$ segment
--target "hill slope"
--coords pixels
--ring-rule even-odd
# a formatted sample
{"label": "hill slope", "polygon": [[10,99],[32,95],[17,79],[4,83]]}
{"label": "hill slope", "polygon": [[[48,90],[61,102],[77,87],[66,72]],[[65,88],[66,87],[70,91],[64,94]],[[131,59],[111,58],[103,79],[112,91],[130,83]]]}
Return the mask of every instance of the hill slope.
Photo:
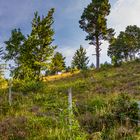
{"label": "hill slope", "polygon": [[[41,83],[19,81],[14,81],[13,85],[12,106],[8,106],[7,93],[9,91],[2,89],[0,92],[0,113],[1,111],[0,120],[0,139],[5,140],[19,140],[17,139],[32,140],[34,139],[39,140],[44,140],[48,139],[53,140],[67,140],[71,139],[76,140],[96,139],[103,140],[133,139],[135,140],[140,138],[139,131],[139,127],[137,126],[138,114],[138,107],[136,103],[140,98],[140,70],[140,62],[131,62],[115,68],[111,67],[105,68],[98,71],[86,71],[79,73],[66,77],[60,76],[54,80],[52,80]],[[67,91],[70,87],[72,88],[73,102],[73,113],[72,115],[68,109],[68,98]]]}

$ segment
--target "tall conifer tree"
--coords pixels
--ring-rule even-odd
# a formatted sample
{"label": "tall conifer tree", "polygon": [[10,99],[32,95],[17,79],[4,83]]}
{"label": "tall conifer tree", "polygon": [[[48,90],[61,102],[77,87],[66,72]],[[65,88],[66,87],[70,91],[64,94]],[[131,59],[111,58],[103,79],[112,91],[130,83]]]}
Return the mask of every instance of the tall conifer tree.
{"label": "tall conifer tree", "polygon": [[86,40],[90,40],[90,44],[95,46],[96,48],[96,67],[98,70],[100,63],[100,53],[101,49],[100,47],[102,43],[101,41],[104,40],[109,40],[113,35],[113,29],[108,29],[107,26],[107,16],[109,15],[111,6],[108,0],[92,0],[92,2],[85,8],[83,13],[79,22],[80,24],[80,28],[81,28],[86,32],[89,34],[86,36]]}

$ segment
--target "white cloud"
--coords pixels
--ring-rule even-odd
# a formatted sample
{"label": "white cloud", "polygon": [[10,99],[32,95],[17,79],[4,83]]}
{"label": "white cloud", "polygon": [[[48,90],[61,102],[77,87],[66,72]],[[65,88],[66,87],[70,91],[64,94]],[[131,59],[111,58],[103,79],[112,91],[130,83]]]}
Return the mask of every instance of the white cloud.
{"label": "white cloud", "polygon": [[66,63],[68,66],[72,66],[71,65],[72,58],[76,50],[76,47],[71,48],[73,47],[61,47],[63,48],[59,48],[56,50],[62,53],[65,58],[66,56]]}
{"label": "white cloud", "polygon": [[111,12],[108,19],[109,23],[109,26],[115,29],[117,34],[121,31],[125,30],[125,27],[129,25],[135,25],[140,26],[140,20],[139,16],[140,8],[140,0],[117,0],[117,1],[113,6],[111,10]]}
{"label": "white cloud", "polygon": [[[107,62],[111,62],[110,58],[107,56],[108,44],[109,46],[108,42],[105,42],[105,40],[101,46],[102,51],[100,52],[101,58],[100,59],[100,63],[103,63],[107,61]],[[95,51],[95,46],[88,46],[90,47],[86,48],[87,53],[87,57],[88,55],[90,59],[90,63],[94,63],[96,66],[96,56],[92,54],[96,54]]]}

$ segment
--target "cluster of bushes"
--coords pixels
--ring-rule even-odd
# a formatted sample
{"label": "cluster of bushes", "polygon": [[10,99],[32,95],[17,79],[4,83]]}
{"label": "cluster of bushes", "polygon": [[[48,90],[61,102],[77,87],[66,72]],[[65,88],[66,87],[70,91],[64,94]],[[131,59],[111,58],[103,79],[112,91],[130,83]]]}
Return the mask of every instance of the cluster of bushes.
{"label": "cluster of bushes", "polygon": [[79,104],[77,106],[79,113],[78,119],[81,126],[86,132],[90,133],[90,137],[94,137],[104,140],[109,139],[107,140],[112,140],[112,138],[117,139],[125,138],[126,139],[136,139],[136,134],[138,129],[137,124],[138,126],[138,106],[136,102],[130,98],[130,96],[123,94],[120,95],[116,97],[115,96],[110,98],[102,96],[96,96],[95,99],[91,99],[87,101],[87,105]]}
{"label": "cluster of bushes", "polygon": [[[126,79],[131,80],[136,77],[126,77],[130,74],[123,69],[117,68],[119,69],[112,69],[108,71],[99,71],[94,75],[93,72],[85,70],[81,72],[81,73],[70,78],[62,79],[55,81],[46,82],[25,80],[13,80],[12,91],[17,93],[12,95],[13,100],[11,106],[8,105],[7,95],[7,91],[0,93],[0,106],[2,106],[1,110],[0,123],[0,133],[4,134],[0,138],[1,139],[41,139],[60,139],[85,140],[109,140],[128,139],[135,140],[139,135],[139,129],[137,121],[138,119],[138,106],[134,99],[133,100],[134,95],[122,94],[115,90],[115,95],[113,90],[112,92],[113,87],[119,86],[117,87],[121,88],[123,86],[113,82],[119,78],[123,84]],[[69,87],[72,87],[73,97],[73,115],[69,117],[68,102],[68,97],[66,93]],[[133,68],[135,75],[138,71],[137,68],[138,63],[136,63],[135,68]],[[126,64],[124,67],[126,66],[127,70],[132,69],[130,65]],[[108,89],[107,92],[103,93],[102,87],[103,89],[105,87]],[[69,118],[71,118],[71,124],[70,126]],[[106,82],[107,76],[108,78],[108,82]],[[101,89],[100,92],[96,88]],[[92,76],[95,78],[91,80]]]}
{"label": "cluster of bushes", "polygon": [[[131,99],[128,95],[123,94],[121,95],[114,95],[110,97],[101,95],[95,95],[95,98],[91,98],[84,102],[77,102],[73,107],[73,115],[69,116],[69,111],[63,101],[64,106],[54,105],[55,102],[51,101],[56,97],[52,98],[48,95],[44,96],[43,99],[44,100],[42,104],[44,106],[33,106],[28,108],[24,110],[17,109],[17,106],[13,106],[7,110],[7,116],[11,112],[15,111],[16,115],[18,110],[18,115],[12,117],[10,116],[3,118],[0,122],[0,131],[2,135],[0,137],[2,139],[32,139],[36,138],[37,139],[62,139],[66,140],[71,138],[73,140],[85,140],[87,139],[112,140],[112,138],[117,139],[130,139],[135,140],[138,136],[138,132],[137,122],[132,120],[138,120],[138,106],[135,101]],[[43,101],[38,100],[38,94],[35,94],[33,98],[34,104],[37,104],[37,102],[41,102]],[[70,126],[69,117],[71,120],[71,124]],[[23,113],[20,116],[20,110]],[[44,104],[48,102],[48,100],[50,104]],[[51,111],[50,109],[51,106]]]}
{"label": "cluster of bushes", "polygon": [[45,83],[41,82],[42,81],[26,80],[28,81],[24,80],[20,80],[16,79],[14,80],[13,81],[12,90],[15,92],[20,92],[24,94],[27,94],[31,92],[35,93],[43,91],[43,90],[45,87]]}
{"label": "cluster of bushes", "polygon": [[[70,138],[74,140],[98,139],[105,140],[111,140],[112,138],[117,139],[125,138],[130,139],[136,139],[137,135],[137,122],[132,120],[138,120],[138,107],[135,101],[129,96],[124,94],[116,95],[95,95],[94,98],[88,98],[87,102],[86,100],[76,102],[76,106],[74,106],[73,115],[71,118],[72,126],[69,125],[69,116],[67,108],[67,97],[63,95],[55,94],[57,91],[53,91],[48,94],[44,94],[44,89],[46,90],[44,83],[31,81],[24,81],[22,82],[17,80],[13,82],[13,89],[20,91],[24,93],[37,93],[35,94],[26,94],[29,96],[23,96],[22,103],[19,104],[19,100],[14,100],[14,103],[11,108],[6,109],[6,114],[2,113],[4,118],[0,120],[0,129],[3,135],[0,138],[5,139],[3,138],[22,139],[35,139],[33,138],[40,139],[66,139],[66,140]],[[25,104],[26,108],[22,108]],[[13,115],[13,118],[9,116]],[[15,112],[16,116],[14,116]]]}

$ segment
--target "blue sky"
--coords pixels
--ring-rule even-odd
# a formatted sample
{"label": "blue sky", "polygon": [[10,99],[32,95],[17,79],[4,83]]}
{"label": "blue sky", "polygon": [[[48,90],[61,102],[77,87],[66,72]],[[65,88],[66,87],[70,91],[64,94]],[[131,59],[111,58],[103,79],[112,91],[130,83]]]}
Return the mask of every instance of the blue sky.
{"label": "blue sky", "polygon": [[[53,7],[54,9],[55,7],[54,21],[55,19],[54,26],[55,34],[54,38],[55,38],[54,44],[58,46],[57,51],[61,51],[66,58],[66,62],[69,66],[71,62],[71,59],[76,49],[78,49],[80,45],[84,45],[82,46],[87,49],[87,54],[90,58],[90,63],[93,62],[95,63],[95,57],[91,56],[94,52],[94,47],[89,45],[87,41],[85,41],[85,39],[86,33],[85,33],[79,28],[79,24],[78,22],[83,11],[84,7],[85,7],[89,4],[91,0],[0,0],[0,46],[4,46],[3,42],[9,38],[11,30],[15,28],[21,28],[22,31],[25,35],[30,33],[31,29],[31,22],[33,18],[35,10],[36,11],[38,11],[40,15],[46,15],[49,9]],[[127,4],[125,0],[110,0],[111,6],[112,4],[111,12],[108,18],[108,26],[114,28],[118,35],[119,31],[124,30],[126,26],[131,24],[131,25],[135,24],[139,26],[140,26],[140,20],[139,16],[140,8],[140,0],[127,0]],[[108,43],[104,42],[102,46],[101,59],[101,63],[104,63],[106,61],[110,62],[110,58],[106,56],[108,55],[106,53],[107,51]]]}

